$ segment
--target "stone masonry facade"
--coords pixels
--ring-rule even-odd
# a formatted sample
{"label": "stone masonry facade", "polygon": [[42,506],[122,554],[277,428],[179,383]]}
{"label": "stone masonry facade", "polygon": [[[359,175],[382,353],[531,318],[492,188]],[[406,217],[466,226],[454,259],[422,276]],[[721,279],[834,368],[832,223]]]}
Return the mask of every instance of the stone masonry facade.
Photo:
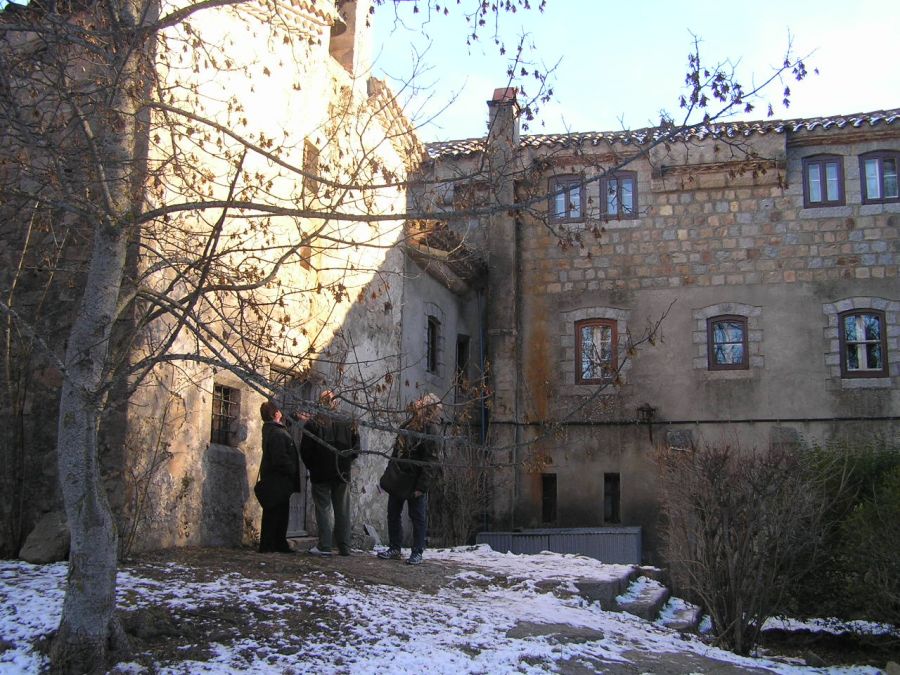
{"label": "stone masonry facade", "polygon": [[[497,138],[433,144],[426,175],[433,180],[453,178],[455,195],[437,194],[429,203],[437,213],[447,204],[477,208],[490,204],[469,196],[505,180],[514,183],[515,209],[452,220],[451,225],[486,245],[490,274],[485,315],[492,389],[492,442],[510,469],[498,478],[492,528],[641,526],[645,559],[659,560],[658,510],[653,453],[661,445],[728,442],[754,448],[836,438],[897,438],[900,413],[900,326],[897,319],[900,204],[890,174],[900,163],[900,110],[826,118],[713,125],[670,132],[660,129],[519,137],[515,130],[502,139],[507,149],[496,150]],[[884,334],[882,369],[845,373],[839,323],[847,311],[875,316]],[[576,347],[595,344],[578,335],[579,327],[592,322],[613,334],[612,377],[577,377],[588,365]],[[741,326],[743,363],[722,369],[712,367],[711,324],[724,316]],[[489,103],[491,121],[504,114],[496,98]],[[887,194],[873,199],[874,181],[881,180]],[[871,157],[885,173],[873,176]],[[825,204],[816,190],[828,190]]]}

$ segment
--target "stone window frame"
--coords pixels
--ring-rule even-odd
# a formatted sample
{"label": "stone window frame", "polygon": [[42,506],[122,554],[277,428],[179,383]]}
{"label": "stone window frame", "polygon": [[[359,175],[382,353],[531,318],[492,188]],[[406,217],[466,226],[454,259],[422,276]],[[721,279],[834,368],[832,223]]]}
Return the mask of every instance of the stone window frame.
{"label": "stone window frame", "polygon": [[[606,219],[623,220],[631,220],[639,218],[639,201],[638,176],[636,171],[623,171],[606,172],[599,180],[599,203],[601,216]],[[632,209],[627,212],[623,210],[621,200],[617,198],[617,213],[611,213],[608,209],[608,198],[611,182],[615,181],[617,185],[617,196],[621,179],[630,179],[632,184]]]}
{"label": "stone window frame", "polygon": [[[548,178],[548,221],[554,223],[582,222],[585,217],[585,199],[584,178],[579,174],[559,174]],[[577,189],[578,200],[577,213],[571,207],[570,196],[574,189]],[[566,199],[566,208],[564,214],[557,210],[557,199],[563,195]]]}
{"label": "stone window frame", "polygon": [[[878,150],[864,153],[859,156],[860,184],[861,199],[863,204],[884,204],[900,202],[900,189],[897,195],[889,197],[884,197],[884,175],[883,170],[884,160],[890,160],[894,162],[895,172],[895,179],[900,171],[900,152],[887,150]],[[870,197],[868,193],[868,184],[866,176],[866,163],[873,160],[878,162],[879,172],[879,183],[880,197]]]}
{"label": "stone window frame", "polygon": [[[894,384],[894,379],[900,377],[900,302],[876,296],[853,296],[822,305],[827,322],[823,332],[826,346],[825,355],[825,364],[833,381],[840,382],[843,389],[875,388],[891,388]],[[880,312],[884,317],[883,333],[885,341],[885,359],[887,375],[864,375],[847,377],[843,375],[840,329],[840,317],[849,313],[862,312]]]}
{"label": "stone window frame", "polygon": [[[747,316],[738,314],[724,314],[707,318],[707,344],[708,368],[710,371],[733,370],[745,370],[749,368],[749,329]],[[714,356],[715,347],[717,346],[714,336],[713,327],[715,323],[725,321],[741,324],[742,328],[742,358],[739,363],[729,364],[722,364],[716,363]]]}
{"label": "stone window frame", "polygon": [[[838,206],[843,206],[846,202],[844,183],[843,155],[834,154],[820,154],[802,158],[802,177],[804,208],[816,208]],[[825,178],[825,169],[828,164],[834,164],[837,168],[837,196],[833,199],[828,199],[827,192],[827,182]],[[809,177],[811,168],[817,168],[819,175],[823,198],[817,201],[812,201]]]}
{"label": "stone window frame", "polygon": [[[209,440],[211,444],[229,447],[237,447],[238,443],[237,435],[241,414],[241,390],[236,387],[214,380],[212,394]],[[226,424],[216,422],[223,418],[229,420]]]}
{"label": "stone window frame", "polygon": [[[605,306],[594,306],[562,312],[560,316],[562,328],[560,339],[560,352],[559,371],[564,385],[575,386],[578,366],[576,359],[576,323],[587,320],[606,320],[615,322],[615,328],[617,337],[616,356],[618,367],[617,377],[619,381],[624,382],[631,367],[631,359],[627,358],[629,342],[628,323],[629,311],[622,309]],[[579,388],[607,386],[611,380],[604,380],[597,382],[578,383]]]}
{"label": "stone window frame", "polygon": [[[761,323],[762,307],[734,302],[724,302],[693,310],[694,327],[692,339],[695,349],[693,364],[694,370],[703,370],[713,377],[751,377],[755,371],[765,368],[765,359],[763,353],[764,335]],[[746,318],[746,352],[748,363],[746,368],[710,368],[709,320],[723,316],[740,317]]]}

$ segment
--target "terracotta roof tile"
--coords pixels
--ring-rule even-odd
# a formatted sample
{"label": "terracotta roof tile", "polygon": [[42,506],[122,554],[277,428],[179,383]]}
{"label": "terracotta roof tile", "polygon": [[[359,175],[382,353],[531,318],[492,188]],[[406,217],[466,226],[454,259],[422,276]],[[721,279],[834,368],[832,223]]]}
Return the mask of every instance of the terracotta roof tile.
{"label": "terracotta roof tile", "polygon": [[[883,124],[892,125],[900,118],[900,108],[888,110],[822,117],[712,124],[708,126],[699,125],[676,131],[671,135],[672,140],[702,139],[725,136],[731,138],[772,133],[780,134],[808,131],[854,128]],[[665,132],[664,127],[651,127],[642,129],[605,132],[587,132],[579,133],[524,135],[520,137],[520,147],[580,147],[609,143],[642,145],[662,138]],[[482,151],[486,145],[483,137],[426,144],[430,158],[451,157],[460,157]]]}

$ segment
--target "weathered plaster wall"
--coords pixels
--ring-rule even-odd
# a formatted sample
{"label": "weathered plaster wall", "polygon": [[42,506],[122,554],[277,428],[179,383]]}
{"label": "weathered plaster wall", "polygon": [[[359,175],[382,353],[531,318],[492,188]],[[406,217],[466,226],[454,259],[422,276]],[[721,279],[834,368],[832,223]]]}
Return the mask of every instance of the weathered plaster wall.
{"label": "weathered plaster wall", "polygon": [[[402,179],[412,141],[392,143],[385,129],[395,123],[383,101],[370,97],[364,72],[361,79],[329,54],[329,11],[311,4],[270,22],[264,15],[225,8],[209,11],[191,33],[224,47],[232,59],[229,73],[192,68],[194,55],[163,54],[162,74],[169,79],[174,98],[188,109],[196,109],[196,91],[204,97],[204,114],[276,153],[284,165],[251,152],[243,164],[253,188],[237,181],[243,197],[287,208],[302,208],[325,215],[403,213],[406,197],[401,187],[371,191],[304,186],[308,181],[289,167],[305,167],[340,184],[365,183],[375,171],[382,183],[384,170]],[[268,348],[250,350],[224,321],[220,329],[210,311],[208,330],[226,337],[246,368],[249,363],[263,381],[293,377],[282,402],[286,408],[328,386],[344,398],[343,411],[360,419],[363,455],[355,464],[352,491],[354,534],[362,537],[362,523],[382,524],[386,508],[374,488],[382,467],[375,454],[389,449],[392,438],[370,427],[372,409],[397,409],[400,340],[403,256],[393,249],[404,232],[399,220],[269,217],[250,221],[236,217],[225,219],[223,241],[244,241],[244,251],[232,254],[233,262],[267,268],[304,234],[316,232],[303,262],[295,257],[279,267],[274,286],[259,291],[260,300],[284,293],[283,308],[256,322]],[[129,470],[135,477],[124,485],[125,527],[135,530],[134,548],[180,545],[249,545],[257,535],[260,511],[252,492],[260,461],[259,405],[265,398],[227,369],[181,363],[160,368],[129,402]],[[150,195],[160,203],[178,202],[200,188],[206,198],[226,198],[240,147],[225,136],[221,141],[232,153],[228,162],[215,139],[197,143],[194,169],[206,178],[194,184],[180,175],[164,174],[163,187]],[[227,386],[240,394],[229,445],[210,444],[213,385]],[[151,163],[165,160],[172,151],[164,136],[151,149]],[[145,233],[154,251],[169,244],[162,230]],[[304,163],[307,142],[316,147],[319,165],[311,168]],[[199,346],[186,334],[173,347],[191,353]],[[226,295],[220,305],[237,317],[241,307]],[[168,39],[171,46],[191,37],[174,29]],[[366,50],[364,44],[351,63],[360,64]],[[208,227],[221,215],[218,211],[198,228]],[[158,325],[148,331],[148,344],[162,327]],[[294,387],[306,379],[314,385],[299,390]],[[315,533],[311,507],[306,524]]]}

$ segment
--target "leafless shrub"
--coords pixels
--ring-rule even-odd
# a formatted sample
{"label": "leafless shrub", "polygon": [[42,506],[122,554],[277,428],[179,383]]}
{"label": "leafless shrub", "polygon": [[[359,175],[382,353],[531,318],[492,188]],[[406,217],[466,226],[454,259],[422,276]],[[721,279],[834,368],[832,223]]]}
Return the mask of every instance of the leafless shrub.
{"label": "leafless shrub", "polygon": [[488,467],[485,448],[475,443],[461,441],[447,445],[442,465],[441,473],[429,494],[429,525],[430,539],[433,544],[448,546],[467,544],[478,529],[483,529],[481,522],[490,498],[491,473]]}
{"label": "leafless shrub", "polygon": [[818,488],[822,469],[804,461],[804,451],[773,449],[766,451],[747,450],[725,443],[684,450],[668,449],[658,452],[665,526],[664,549],[676,588],[702,605],[711,617],[715,636],[721,644],[738,653],[747,654],[753,649],[764,621],[775,611],[787,586],[806,570],[825,534],[826,494]]}

